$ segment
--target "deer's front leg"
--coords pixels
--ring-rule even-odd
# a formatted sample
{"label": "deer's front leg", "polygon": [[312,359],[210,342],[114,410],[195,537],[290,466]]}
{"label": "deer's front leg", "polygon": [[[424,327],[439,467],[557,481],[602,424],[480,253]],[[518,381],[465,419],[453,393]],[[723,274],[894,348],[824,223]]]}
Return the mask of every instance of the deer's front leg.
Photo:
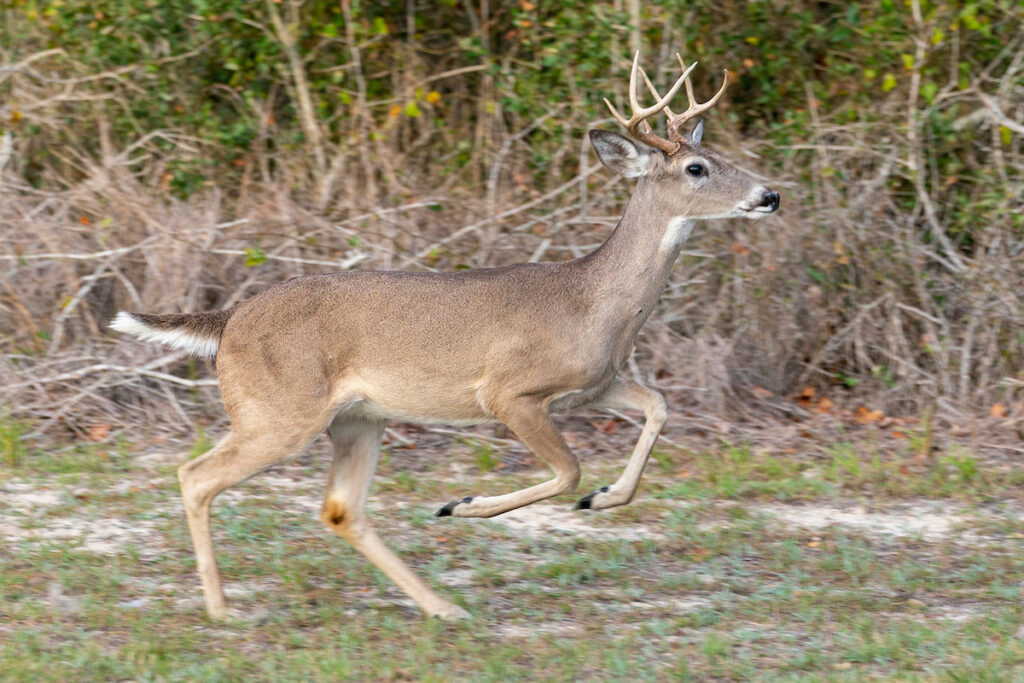
{"label": "deer's front leg", "polygon": [[552,422],[546,406],[534,399],[519,399],[494,411],[498,418],[504,423],[542,460],[551,466],[555,473],[554,479],[531,487],[503,495],[467,497],[450,503],[438,510],[436,516],[477,517],[491,517],[554,496],[574,491],[579,483],[580,471],[577,459],[567,446]]}
{"label": "deer's front leg", "polygon": [[667,408],[663,397],[655,391],[629,380],[616,380],[605,393],[585,407],[589,408],[630,409],[643,410],[646,422],[643,430],[625,469],[616,482],[584,497],[576,504],[576,509],[604,509],[626,504],[631,501],[635,493],[645,466],[657,438],[667,419]]}

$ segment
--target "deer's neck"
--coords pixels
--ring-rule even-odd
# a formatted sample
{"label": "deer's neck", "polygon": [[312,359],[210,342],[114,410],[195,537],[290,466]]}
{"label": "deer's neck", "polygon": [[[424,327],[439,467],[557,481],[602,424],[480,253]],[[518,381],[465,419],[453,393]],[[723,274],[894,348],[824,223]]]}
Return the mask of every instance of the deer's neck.
{"label": "deer's neck", "polygon": [[666,215],[657,211],[653,195],[654,189],[645,181],[641,179],[619,223],[607,241],[596,251],[590,255],[588,266],[594,279],[591,286],[598,301],[598,309],[602,315],[616,320],[635,321],[637,331],[650,314],[667,282],[674,263],[693,226],[693,220],[683,216]]}

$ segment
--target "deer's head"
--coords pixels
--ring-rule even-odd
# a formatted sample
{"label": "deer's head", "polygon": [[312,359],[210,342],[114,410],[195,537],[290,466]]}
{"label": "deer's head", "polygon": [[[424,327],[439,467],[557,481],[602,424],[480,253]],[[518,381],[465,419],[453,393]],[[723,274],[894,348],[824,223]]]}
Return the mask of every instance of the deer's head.
{"label": "deer's head", "polygon": [[[728,86],[728,71],[719,92],[707,102],[699,103],[695,100],[689,76],[696,63],[686,69],[677,54],[683,74],[663,98],[659,95],[645,73],[639,67],[639,53],[634,57],[628,97],[634,114],[627,121],[606,98],[606,103],[614,116],[639,143],[610,131],[590,130],[591,140],[603,164],[611,170],[627,177],[641,178],[641,184],[657,187],[653,194],[659,211],[673,218],[700,219],[743,217],[760,218],[777,210],[780,202],[779,194],[761,184],[701,144],[703,125],[701,120],[687,135],[681,132],[683,125],[715,104]],[[652,107],[641,108],[637,96],[638,72],[657,101]],[[662,112],[668,117],[668,140],[654,133],[647,119]],[[690,104],[685,111],[675,115],[667,106],[684,84]]]}

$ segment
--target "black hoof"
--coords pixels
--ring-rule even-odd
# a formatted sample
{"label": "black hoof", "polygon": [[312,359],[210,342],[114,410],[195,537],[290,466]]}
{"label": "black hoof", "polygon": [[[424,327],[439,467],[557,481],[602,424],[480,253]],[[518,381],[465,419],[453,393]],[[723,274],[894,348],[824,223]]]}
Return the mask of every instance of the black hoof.
{"label": "black hoof", "polygon": [[474,497],[466,497],[459,501],[454,501],[445,505],[436,512],[434,516],[441,517],[452,516],[452,512],[457,505],[461,503],[468,503],[472,501]]}
{"label": "black hoof", "polygon": [[574,509],[578,510],[585,509],[591,509],[592,499],[599,493],[604,493],[609,490],[609,486],[605,486],[600,489],[584,497],[578,501]]}

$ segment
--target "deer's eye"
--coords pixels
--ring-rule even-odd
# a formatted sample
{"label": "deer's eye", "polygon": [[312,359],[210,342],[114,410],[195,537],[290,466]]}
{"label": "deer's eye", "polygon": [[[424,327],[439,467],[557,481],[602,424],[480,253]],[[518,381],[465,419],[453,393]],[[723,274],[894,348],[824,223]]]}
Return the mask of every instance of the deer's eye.
{"label": "deer's eye", "polygon": [[685,170],[691,177],[698,178],[706,174],[705,168],[700,164],[694,163],[687,166]]}

